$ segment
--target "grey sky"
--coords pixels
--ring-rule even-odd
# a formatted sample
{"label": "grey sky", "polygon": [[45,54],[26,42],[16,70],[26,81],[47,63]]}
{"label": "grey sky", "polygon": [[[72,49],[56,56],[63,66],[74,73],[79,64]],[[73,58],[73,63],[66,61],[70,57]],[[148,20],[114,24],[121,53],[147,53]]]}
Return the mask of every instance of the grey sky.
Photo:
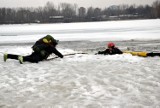
{"label": "grey sky", "polygon": [[0,7],[34,7],[43,6],[45,5],[47,1],[51,1],[52,2],[56,5],[60,3],[69,3],[73,4],[76,3],[79,7],[81,6],[88,7],[90,6],[103,8],[107,7],[111,5],[127,4],[145,5],[148,4],[150,5],[155,1],[157,0],[0,0]]}

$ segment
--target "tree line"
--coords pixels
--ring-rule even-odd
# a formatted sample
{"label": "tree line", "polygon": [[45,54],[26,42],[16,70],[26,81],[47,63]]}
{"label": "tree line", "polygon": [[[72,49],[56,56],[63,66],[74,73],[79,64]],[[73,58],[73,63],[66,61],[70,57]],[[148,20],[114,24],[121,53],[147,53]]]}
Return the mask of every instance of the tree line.
{"label": "tree line", "polygon": [[144,5],[135,6],[137,5],[115,5],[108,7],[104,9],[91,7],[86,8],[84,7],[78,7],[78,5],[77,4],[61,3],[57,6],[55,6],[53,2],[47,2],[45,6],[44,7],[32,8],[0,8],[0,24],[11,24],[30,23],[47,23],[66,22],[79,22],[98,21],[116,20],[135,19],[149,19],[160,18],[160,1],[155,1],[151,6],[147,5],[143,6]]}

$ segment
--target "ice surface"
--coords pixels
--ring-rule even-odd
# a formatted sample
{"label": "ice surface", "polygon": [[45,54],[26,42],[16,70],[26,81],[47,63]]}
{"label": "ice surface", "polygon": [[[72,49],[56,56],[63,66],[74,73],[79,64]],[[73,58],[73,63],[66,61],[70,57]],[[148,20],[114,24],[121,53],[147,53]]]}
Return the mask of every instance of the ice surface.
{"label": "ice surface", "polygon": [[[0,26],[0,77],[0,107],[5,108],[147,108],[160,108],[160,73],[159,69],[160,63],[160,57],[151,57],[145,58],[134,56],[128,54],[108,56],[100,55],[94,55],[97,51],[105,49],[106,42],[109,41],[114,40],[116,44],[120,49],[125,50],[127,49],[145,51],[149,52],[154,51],[159,51],[160,47],[160,42],[159,38],[160,32],[160,19],[154,20],[123,21],[100,22],[92,23],[55,24],[47,24],[3,25]],[[57,48],[62,54],[67,54],[81,52],[86,52],[90,54],[80,54],[67,56],[62,59],[58,58],[53,60],[36,63],[25,63],[21,65],[18,61],[8,59],[7,62],[3,62],[3,52],[16,54],[27,55],[32,52],[31,47],[34,41],[46,34],[53,34],[60,42]],[[51,58],[55,56],[52,54]]]}
{"label": "ice surface", "polygon": [[100,40],[98,41],[111,40],[129,40],[134,39],[147,40],[160,39],[159,33],[160,31],[160,19],[155,19],[153,20],[146,20],[126,21],[118,21],[102,22],[98,22],[78,23],[72,23],[52,24],[32,24],[4,25],[0,25],[0,34],[1,38],[0,42],[3,43],[9,42],[10,43],[14,41],[15,42],[33,42],[47,34],[51,34],[52,35],[56,38],[62,41],[74,40],[90,40],[95,41]]}

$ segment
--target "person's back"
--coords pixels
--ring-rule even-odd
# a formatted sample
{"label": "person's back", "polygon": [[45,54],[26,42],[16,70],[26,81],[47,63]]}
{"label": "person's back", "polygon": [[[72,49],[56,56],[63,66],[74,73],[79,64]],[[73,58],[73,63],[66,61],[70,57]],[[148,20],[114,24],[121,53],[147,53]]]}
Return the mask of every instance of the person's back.
{"label": "person's back", "polygon": [[50,54],[54,53],[60,57],[62,58],[62,54],[58,52],[56,48],[55,47],[57,46],[58,42],[58,40],[56,40],[50,35],[48,35],[42,38],[37,41],[36,42],[32,47],[33,51],[37,53],[39,53],[43,56],[41,57],[47,58]]}

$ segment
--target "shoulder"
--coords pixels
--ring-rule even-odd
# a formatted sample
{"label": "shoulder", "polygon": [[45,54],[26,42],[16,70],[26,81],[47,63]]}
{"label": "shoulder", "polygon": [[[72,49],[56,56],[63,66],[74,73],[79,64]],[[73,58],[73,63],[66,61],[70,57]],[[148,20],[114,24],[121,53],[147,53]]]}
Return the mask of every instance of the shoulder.
{"label": "shoulder", "polygon": [[114,49],[117,50],[121,50],[119,48],[115,47]]}
{"label": "shoulder", "polygon": [[118,48],[114,48],[114,49],[117,53],[121,54],[123,52]]}
{"label": "shoulder", "polygon": [[106,49],[105,52],[108,52],[109,50],[110,49]]}

